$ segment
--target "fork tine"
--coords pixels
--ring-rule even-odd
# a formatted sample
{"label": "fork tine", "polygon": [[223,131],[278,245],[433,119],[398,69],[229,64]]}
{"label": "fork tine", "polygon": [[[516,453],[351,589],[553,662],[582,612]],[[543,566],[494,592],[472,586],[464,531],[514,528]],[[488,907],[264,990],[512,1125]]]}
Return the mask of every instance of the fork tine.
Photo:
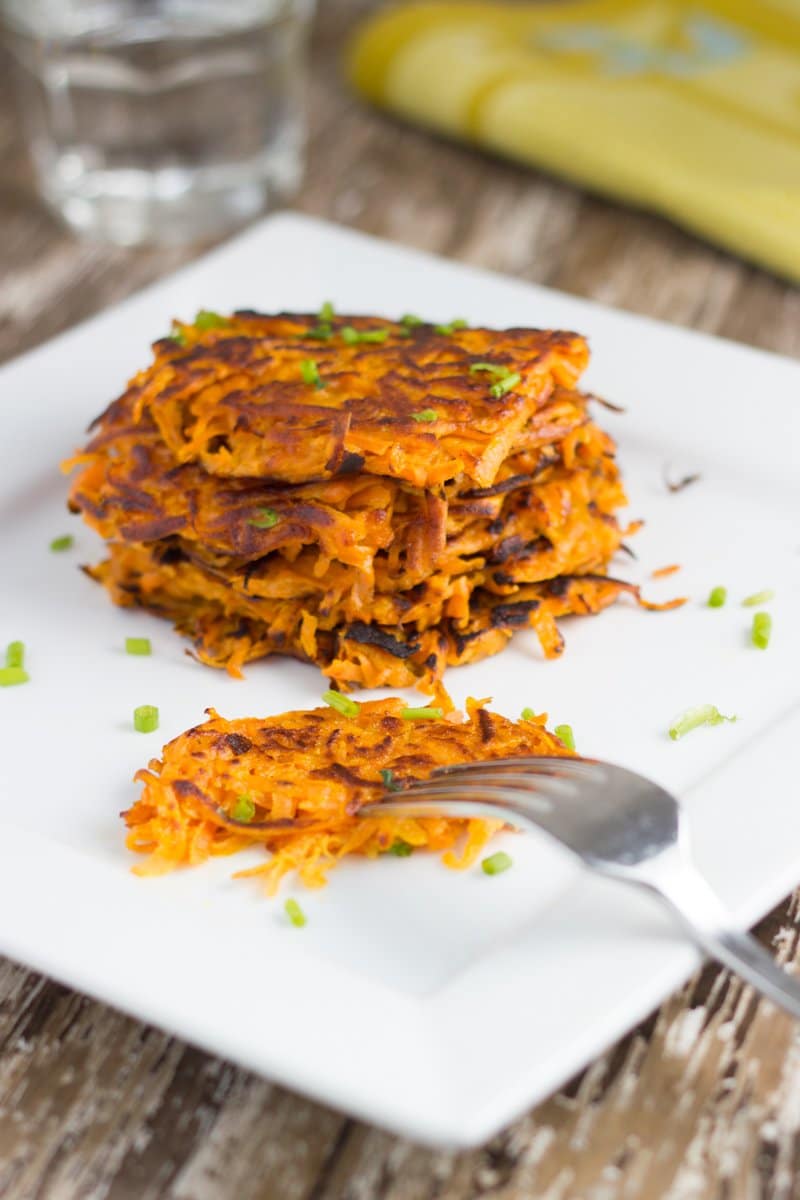
{"label": "fork tine", "polygon": [[445,787],[451,790],[457,787],[469,787],[482,785],[497,786],[531,794],[543,794],[559,799],[575,798],[578,790],[578,780],[531,772],[526,773],[509,771],[499,772],[487,767],[487,771],[461,774],[456,772],[445,775],[432,775],[429,779],[412,782],[403,787],[404,794],[414,794],[418,789],[440,788]]}
{"label": "fork tine", "polygon": [[432,772],[432,776],[450,776],[463,773],[476,774],[492,771],[496,773],[511,770],[521,770],[532,775],[564,775],[582,779],[589,779],[597,783],[604,782],[607,776],[602,764],[590,759],[576,758],[564,756],[530,756],[450,765],[437,768]]}
{"label": "fork tine", "polygon": [[366,805],[357,812],[359,817],[379,818],[383,816],[417,819],[446,817],[451,818],[499,820],[512,825],[527,824],[513,809],[500,802],[477,799],[463,799],[463,793],[448,793],[448,795],[421,796],[407,801],[389,801]]}
{"label": "fork tine", "polygon": [[407,789],[401,796],[393,793],[393,798],[363,806],[359,811],[359,816],[403,815],[411,817],[419,817],[424,815],[477,817],[482,815],[491,819],[502,819],[512,824],[527,823],[538,826],[540,819],[552,810],[552,803],[545,797],[536,795],[526,788],[510,788],[497,784],[493,786],[485,784],[461,783],[456,787],[450,783],[420,785],[418,790]]}

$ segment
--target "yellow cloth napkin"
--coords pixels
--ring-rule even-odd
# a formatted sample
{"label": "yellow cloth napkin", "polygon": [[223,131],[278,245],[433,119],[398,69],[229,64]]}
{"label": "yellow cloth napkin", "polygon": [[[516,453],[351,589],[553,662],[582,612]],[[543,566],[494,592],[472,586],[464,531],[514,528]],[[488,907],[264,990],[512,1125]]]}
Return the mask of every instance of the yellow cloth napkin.
{"label": "yellow cloth napkin", "polygon": [[352,83],[370,100],[416,122],[547,169],[602,192],[661,212],[705,237],[800,282],[800,2],[794,0],[577,0],[567,3],[409,3],[379,13],[361,27],[349,51]]}

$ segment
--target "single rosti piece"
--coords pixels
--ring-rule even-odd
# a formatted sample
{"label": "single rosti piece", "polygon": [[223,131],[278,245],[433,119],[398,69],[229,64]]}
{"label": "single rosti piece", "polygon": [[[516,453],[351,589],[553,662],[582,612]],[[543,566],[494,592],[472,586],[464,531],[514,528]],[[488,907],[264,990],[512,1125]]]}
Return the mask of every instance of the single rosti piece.
{"label": "single rosti piece", "polygon": [[[393,591],[411,586],[436,566],[432,554],[419,554],[420,543],[439,553],[445,552],[447,536],[482,523],[486,531],[478,550],[498,542],[498,523],[510,506],[529,509],[539,521],[538,533],[550,533],[557,540],[562,523],[581,503],[609,517],[626,499],[614,458],[614,443],[588,416],[586,399],[578,394],[561,392],[546,405],[540,430],[541,446],[529,445],[504,460],[491,487],[479,488],[462,478],[428,491],[404,482],[359,472],[327,480],[287,486],[251,478],[222,480],[194,464],[178,465],[153,425],[108,426],[70,464],[82,467],[70,490],[70,503],[104,538],[144,544],[176,535],[211,552],[250,563],[276,553],[292,564],[300,551],[312,547],[319,557],[371,572],[375,554],[392,546]],[[419,570],[418,579],[408,579],[408,567]],[[561,485],[573,493],[562,498]]]}
{"label": "single rosti piece", "polygon": [[154,363],[134,378],[125,394],[99,418],[95,428],[102,434],[107,424],[152,422],[177,463],[197,462],[211,475],[268,479],[275,482],[300,483],[357,471],[404,480],[418,487],[432,487],[463,475],[479,486],[491,486],[502,462],[557,386],[572,388],[589,360],[585,340],[575,333],[526,329],[496,330],[382,320],[364,316],[268,315],[240,312],[191,325],[176,323],[173,335],[154,344]]}
{"label": "single rosti piece", "polygon": [[[482,587],[464,594],[453,589],[450,580],[431,579],[414,592],[417,609],[465,614],[445,617],[416,631],[412,624],[383,624],[358,617],[342,624],[310,612],[308,606],[291,599],[264,600],[232,595],[227,581],[213,579],[206,570],[184,561],[158,561],[148,548],[112,547],[110,559],[89,571],[121,606],[137,605],[173,621],[177,630],[192,639],[197,659],[236,675],[246,663],[278,653],[316,664],[338,688],[416,687],[424,693],[445,696],[442,680],[446,668],[478,661],[501,651],[515,632],[533,628],[546,658],[560,657],[565,643],[555,620],[567,615],[596,615],[626,593],[643,608],[670,607],[682,600],[659,606],[648,605],[633,584],[603,575],[560,576],[532,584],[512,585],[499,594]],[[396,617],[400,605],[387,596],[380,607]]]}
{"label": "single rosti piece", "polygon": [[468,700],[466,714],[418,715],[432,710],[409,710],[399,698],[361,703],[345,702],[352,716],[329,707],[289,712],[275,717],[226,720],[210,709],[208,721],[173,739],[136,779],[144,785],[140,799],[125,813],[128,848],[148,857],[135,871],[142,874],[159,873],[258,845],[272,854],[266,862],[239,875],[263,877],[272,892],[286,873],[293,870],[308,887],[321,886],[329,868],[346,855],[407,854],[418,848],[444,852],[444,862],[451,867],[468,867],[503,822],[445,818],[357,817],[359,809],[416,780],[427,779],[437,767],[509,757],[571,754],[561,741],[543,727],[544,716],[514,722],[485,708],[486,701]]}

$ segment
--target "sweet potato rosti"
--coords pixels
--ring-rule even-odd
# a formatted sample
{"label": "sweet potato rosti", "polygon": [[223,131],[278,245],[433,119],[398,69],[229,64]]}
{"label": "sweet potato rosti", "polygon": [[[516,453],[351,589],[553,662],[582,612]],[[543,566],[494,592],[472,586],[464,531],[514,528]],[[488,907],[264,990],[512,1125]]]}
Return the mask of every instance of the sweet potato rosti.
{"label": "sweet potato rosti", "polygon": [[606,577],[607,565],[624,537],[614,513],[625,501],[611,439],[589,418],[587,399],[573,388],[587,360],[586,343],[576,334],[517,329],[502,331],[334,315],[327,307],[317,317],[239,313],[228,319],[206,312],[155,344],[155,361],[95,423],[88,447],[71,461],[82,468],[72,483],[70,503],[108,542],[109,558],[89,571],[120,605],[140,605],[171,619],[193,641],[200,660],[236,672],[248,661],[278,652],[318,664],[337,686],[415,686],[436,693],[445,667],[498,651],[516,628],[534,627],[548,656],[562,651],[554,617],[600,611],[630,586]]}
{"label": "sweet potato rosti", "polygon": [[272,853],[264,864],[239,874],[263,876],[273,892],[284,874],[294,869],[308,887],[323,884],[327,869],[348,854],[408,853],[419,847],[443,852],[447,866],[468,867],[502,822],[457,819],[357,818],[359,808],[414,780],[427,778],[437,766],[523,755],[566,755],[571,752],[536,719],[514,722],[487,710],[480,701],[468,701],[466,721],[441,716],[410,718],[402,700],[391,699],[352,705],[352,717],[330,707],[286,713],[275,717],[227,721],[209,709],[210,720],[177,737],[135,778],[143,784],[142,796],[124,816],[129,829],[128,847],[149,857],[136,871],[149,875],[259,845]]}

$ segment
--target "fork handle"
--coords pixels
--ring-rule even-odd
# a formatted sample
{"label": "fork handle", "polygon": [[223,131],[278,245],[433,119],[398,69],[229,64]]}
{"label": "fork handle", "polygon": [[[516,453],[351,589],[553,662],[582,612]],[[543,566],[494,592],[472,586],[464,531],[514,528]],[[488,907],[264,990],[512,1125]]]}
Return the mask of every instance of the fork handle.
{"label": "fork handle", "polygon": [[674,850],[660,855],[634,872],[635,879],[662,898],[697,945],[711,957],[732,970],[763,995],[795,1017],[800,1019],[800,982],[785,971],[751,934],[737,928],[721,900],[702,874],[685,856]]}

